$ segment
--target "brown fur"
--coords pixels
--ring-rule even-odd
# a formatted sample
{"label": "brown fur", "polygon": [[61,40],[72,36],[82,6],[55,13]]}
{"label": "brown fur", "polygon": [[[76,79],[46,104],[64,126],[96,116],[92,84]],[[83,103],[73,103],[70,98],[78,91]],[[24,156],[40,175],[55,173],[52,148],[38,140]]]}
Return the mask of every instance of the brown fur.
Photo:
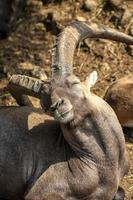
{"label": "brown fur", "polygon": [[104,98],[110,105],[114,110],[122,126],[131,127],[133,127],[133,75],[129,75],[124,77],[120,79],[119,79],[110,86],[106,92]]}
{"label": "brown fur", "polygon": [[84,83],[80,83],[79,79],[72,75],[61,78],[52,81],[52,85],[51,96],[55,118],[60,122],[63,136],[66,142],[69,144],[69,148],[67,149],[68,155],[73,155],[70,159],[70,156],[66,163],[57,163],[57,164],[49,167],[36,182],[28,193],[25,199],[28,200],[39,200],[46,199],[50,200],[51,193],[57,193],[61,199],[72,200],[82,199],[91,200],[112,200],[117,191],[120,181],[127,172],[129,167],[125,146],[124,136],[120,125],[114,112],[106,102],[97,96],[90,93],[88,86]]}

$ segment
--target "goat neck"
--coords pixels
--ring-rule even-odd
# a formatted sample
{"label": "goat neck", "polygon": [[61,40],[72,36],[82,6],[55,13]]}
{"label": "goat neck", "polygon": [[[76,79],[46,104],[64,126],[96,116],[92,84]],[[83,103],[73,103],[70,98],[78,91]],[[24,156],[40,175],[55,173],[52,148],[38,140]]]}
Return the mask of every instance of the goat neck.
{"label": "goat neck", "polygon": [[[121,145],[122,153],[120,156],[125,155],[124,144],[124,138],[121,127],[116,116],[114,112],[108,104],[101,98],[91,93],[87,82],[81,82],[76,76],[72,75],[64,79],[63,84],[56,86],[51,93],[52,104],[51,108],[54,112],[55,119],[60,122],[61,127],[64,137],[79,158],[88,165],[93,163],[96,165],[105,161],[107,156],[109,162],[114,166],[113,161],[115,164],[114,159],[119,156],[118,154],[119,151],[114,152],[113,148],[117,149]],[[116,141],[116,134],[119,139]]]}

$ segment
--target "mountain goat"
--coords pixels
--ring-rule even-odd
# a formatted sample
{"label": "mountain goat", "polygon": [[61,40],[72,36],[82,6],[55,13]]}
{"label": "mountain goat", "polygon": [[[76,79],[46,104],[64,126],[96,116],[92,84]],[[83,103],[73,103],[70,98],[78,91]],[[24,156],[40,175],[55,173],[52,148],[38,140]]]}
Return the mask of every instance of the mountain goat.
{"label": "mountain goat", "polygon": [[0,117],[0,128],[1,132],[0,137],[0,160],[0,168],[1,172],[0,181],[0,198],[17,200],[22,198],[33,200],[51,200],[60,199],[75,200],[79,199],[98,200],[111,200],[114,198],[124,199],[124,193],[119,188],[119,184],[121,180],[128,171],[129,167],[128,159],[125,147],[125,142],[122,129],[114,111],[103,99],[93,94],[90,89],[95,83],[97,79],[97,73],[93,72],[83,83],[73,73],[73,57],[76,46],[78,42],[86,38],[102,38],[115,40],[129,44],[133,44],[133,38],[127,35],[111,29],[91,23],[76,21],[65,28],[58,38],[52,54],[52,74],[51,79],[46,83],[36,79],[30,79],[29,77],[13,76],[9,84],[19,84],[23,89],[27,87],[22,93],[34,95],[40,98],[42,107],[52,111],[55,117],[44,114],[43,111],[30,107],[7,107],[1,108]]}

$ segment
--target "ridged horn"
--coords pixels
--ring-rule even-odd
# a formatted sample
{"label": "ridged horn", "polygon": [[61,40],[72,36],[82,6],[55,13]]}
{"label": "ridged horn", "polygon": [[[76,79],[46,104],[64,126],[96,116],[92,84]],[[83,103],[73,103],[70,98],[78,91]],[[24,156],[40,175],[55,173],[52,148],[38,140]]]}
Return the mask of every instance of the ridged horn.
{"label": "ridged horn", "polygon": [[38,79],[31,77],[23,75],[15,74],[11,76],[9,81],[9,85],[13,84],[19,87],[23,88],[23,90],[29,91],[29,94],[32,93],[34,94],[35,92],[35,96],[40,94],[41,92],[41,90],[44,84],[44,82]]}
{"label": "ridged horn", "polygon": [[98,38],[107,39],[120,42],[125,43],[129,45],[133,45],[133,37],[130,36],[116,30],[115,29],[107,28],[102,25],[98,25],[94,23],[83,22],[79,21],[75,21],[65,28],[64,29],[57,39],[56,45],[55,45],[53,49],[52,60],[52,76],[57,75],[67,75],[72,74],[73,70],[73,62],[74,52],[77,45],[80,41],[86,38]]}

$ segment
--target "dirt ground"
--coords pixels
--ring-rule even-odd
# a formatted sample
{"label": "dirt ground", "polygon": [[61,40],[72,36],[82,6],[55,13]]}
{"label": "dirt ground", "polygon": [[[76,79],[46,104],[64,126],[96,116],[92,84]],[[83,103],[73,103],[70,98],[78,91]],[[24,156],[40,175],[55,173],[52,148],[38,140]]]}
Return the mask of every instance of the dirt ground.
{"label": "dirt ground", "polygon": [[[41,0],[30,0],[23,14],[20,24],[15,32],[6,40],[0,42],[0,104],[5,105],[14,105],[15,102],[8,93],[3,91],[3,89],[7,83],[7,78],[9,74],[19,73],[41,78],[43,79],[45,74],[50,77],[51,69],[50,70],[51,61],[51,52],[56,36],[59,32],[61,27],[66,25],[75,19],[92,21],[107,25],[109,27],[117,28],[117,29],[129,34],[133,34],[133,0],[124,0],[119,6],[115,7],[110,5],[104,0],[96,0],[98,5],[90,11],[83,9],[83,0],[68,0],[64,1],[60,4],[49,3],[48,5],[43,6]],[[74,66],[75,73],[83,80],[91,71],[95,70],[98,72],[99,78],[98,82],[94,88],[94,92],[99,95],[103,96],[108,86],[117,79],[124,76],[124,75],[133,73],[133,48],[124,44],[117,43],[103,40],[88,40],[88,39],[81,43],[80,43],[75,53]],[[130,200],[133,199],[133,144],[130,138],[127,138],[126,144],[130,159],[130,170],[127,176],[123,180],[122,184],[126,191],[126,200]],[[38,101],[34,103],[38,106]]]}

